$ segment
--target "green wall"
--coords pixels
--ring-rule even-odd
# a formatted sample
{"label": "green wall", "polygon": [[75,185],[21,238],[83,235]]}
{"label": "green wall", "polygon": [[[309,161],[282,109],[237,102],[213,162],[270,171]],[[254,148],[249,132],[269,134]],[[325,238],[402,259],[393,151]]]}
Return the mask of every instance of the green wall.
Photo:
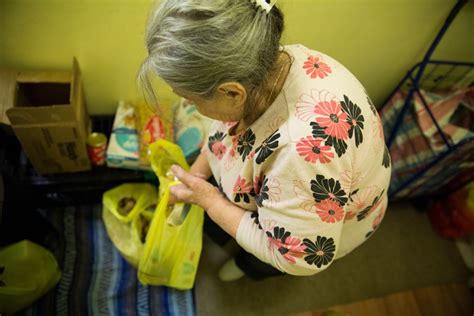
{"label": "green wall", "polygon": [[[135,81],[136,71],[145,55],[144,40],[144,30],[147,14],[151,4],[151,0],[0,0],[0,67],[23,69],[65,69],[71,66],[72,56],[76,56],[82,69],[86,99],[90,113],[94,114],[114,112],[118,100],[140,97]],[[380,104],[409,68],[422,57],[455,1],[448,0],[281,0],[277,2],[286,15],[286,32],[284,36],[284,43],[300,43],[333,56],[348,67],[363,83],[376,104]],[[474,2],[470,1],[461,11],[436,52],[435,57],[455,60],[474,61]],[[174,97],[168,88],[159,83],[162,103],[168,104]]]}

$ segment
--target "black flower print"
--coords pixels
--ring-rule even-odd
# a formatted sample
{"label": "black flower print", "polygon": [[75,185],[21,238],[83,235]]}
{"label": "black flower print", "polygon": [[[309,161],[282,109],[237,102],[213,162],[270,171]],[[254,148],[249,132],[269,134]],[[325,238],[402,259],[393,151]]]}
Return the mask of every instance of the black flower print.
{"label": "black flower print", "polygon": [[266,235],[269,237],[273,239],[282,241],[283,243],[286,239],[286,238],[290,236],[291,234],[291,233],[287,231],[282,227],[275,226],[273,230],[273,234],[267,230]]}
{"label": "black flower print", "polygon": [[244,161],[247,156],[251,151],[255,142],[255,135],[252,131],[251,129],[248,129],[239,137],[238,142],[237,150],[242,157],[242,161]]}
{"label": "black flower print", "polygon": [[211,152],[213,151],[213,145],[218,142],[221,142],[225,137],[227,135],[219,131],[216,131],[216,133],[208,138],[208,147]]}
{"label": "black flower print", "polygon": [[352,196],[353,196],[358,193],[359,189],[354,190],[351,194],[350,192],[349,197],[350,202],[353,202]]}
{"label": "black flower print", "polygon": [[238,203],[242,200],[243,202],[248,203],[250,202],[250,196],[251,196],[255,195],[254,190],[251,183],[246,181],[246,180],[239,175],[235,183],[233,188],[234,198],[234,202]]}
{"label": "black flower print", "polygon": [[329,198],[334,201],[338,201],[341,206],[343,206],[347,203],[348,197],[347,199],[346,193],[341,187],[340,182],[332,178],[327,179],[322,175],[317,175],[315,180],[311,180],[311,189],[313,192],[313,196],[316,202],[320,202],[325,199]]}
{"label": "black flower print", "polygon": [[322,127],[316,122],[311,122],[310,125],[312,128],[312,134],[315,139],[317,138],[321,138],[325,139],[329,136],[324,132],[326,128]]}
{"label": "black flower print", "polygon": [[370,108],[374,115],[377,115],[377,110],[373,103],[369,97],[368,95],[367,97],[367,101],[370,106]]}
{"label": "black flower print", "polygon": [[255,152],[257,155],[256,162],[257,164],[261,164],[263,162],[275,151],[278,146],[279,142],[280,134],[277,129],[275,132],[262,142],[262,144],[257,148]]}
{"label": "black flower print", "polygon": [[334,256],[336,248],[334,242],[333,238],[330,238],[319,236],[318,235],[314,243],[309,239],[303,239],[303,245],[306,246],[305,251],[308,255],[303,258],[309,265],[315,264],[319,269],[322,266],[328,265],[332,260]]}
{"label": "black flower print", "polygon": [[387,146],[385,146],[384,149],[383,159],[382,164],[385,168],[389,168],[391,163],[391,160]]}
{"label": "black flower print", "polygon": [[256,176],[253,183],[253,187],[255,195],[259,196],[262,187],[263,181],[264,176]]}
{"label": "black flower print", "polygon": [[347,123],[351,126],[348,133],[351,139],[355,134],[355,142],[357,148],[363,141],[363,136],[362,131],[364,127],[364,117],[361,110],[359,106],[351,101],[349,99],[345,94],[344,97],[344,101],[341,101],[341,105],[343,110],[347,115]]}
{"label": "black flower print", "polygon": [[269,199],[269,193],[268,195],[269,189],[268,183],[269,179],[264,175],[262,179],[262,185],[260,186],[260,190],[257,195],[256,198],[256,203],[258,207],[263,207],[263,201]]}
{"label": "black flower print", "polygon": [[314,138],[322,138],[326,140],[325,143],[326,146],[332,146],[335,150],[339,158],[340,157],[346,152],[348,146],[344,140],[336,138],[337,137],[330,136],[327,134],[325,132],[326,127],[322,127],[316,122],[311,122],[310,125],[312,128],[312,134]]}
{"label": "black flower print", "polygon": [[381,199],[385,191],[386,190],[382,190],[381,194],[374,199],[372,203],[357,214],[357,220],[360,221],[364,219],[374,211],[379,205],[381,201]]}
{"label": "black flower print", "polygon": [[295,264],[297,258],[301,258],[305,253],[305,247],[298,238],[292,237],[290,232],[281,227],[276,226],[273,230],[273,234],[268,231],[266,233],[269,238],[270,246],[278,250],[279,253],[290,263]]}
{"label": "black flower print", "polygon": [[325,145],[334,147],[335,150],[339,158],[340,157],[346,152],[348,146],[347,145],[345,141],[331,136],[328,136],[327,141],[326,139]]}
{"label": "black flower print", "polygon": [[254,223],[257,225],[260,230],[262,230],[262,227],[260,223],[259,218],[258,212],[252,212],[250,217],[254,219]]}

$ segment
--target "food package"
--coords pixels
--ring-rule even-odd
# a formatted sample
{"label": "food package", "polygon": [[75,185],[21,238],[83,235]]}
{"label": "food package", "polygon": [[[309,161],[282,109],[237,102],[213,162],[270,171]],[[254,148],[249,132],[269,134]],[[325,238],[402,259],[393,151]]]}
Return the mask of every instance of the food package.
{"label": "food package", "polygon": [[140,213],[151,205],[156,204],[157,200],[157,191],[150,183],[126,183],[112,189],[104,193],[103,198],[103,205],[120,221],[126,223],[130,222]]}
{"label": "food package", "polygon": [[134,102],[136,112],[137,124],[139,135],[140,150],[139,153],[141,164],[148,166],[150,165],[148,157],[148,149],[149,145],[160,139],[171,141],[173,141],[173,116],[171,108],[157,106],[155,110],[152,105],[147,104],[143,101]]}
{"label": "food package", "polygon": [[147,183],[137,183],[135,184],[125,184],[107,191],[103,197],[103,209],[102,218],[109,237],[122,256],[134,267],[138,267],[139,261],[142,255],[151,220],[157,204],[157,193],[155,188]]}
{"label": "food package", "polygon": [[196,158],[198,156],[207,136],[212,119],[209,118],[199,113],[196,108],[195,104],[183,98],[174,105],[174,128],[175,142],[179,145],[183,152],[188,163],[192,163]]}
{"label": "food package", "polygon": [[138,131],[136,127],[136,114],[135,107],[130,103],[120,101],[116,113],[114,121],[113,128],[107,150],[106,159],[108,168],[109,167],[135,169],[147,169],[147,165],[140,164],[139,148],[139,138]]}

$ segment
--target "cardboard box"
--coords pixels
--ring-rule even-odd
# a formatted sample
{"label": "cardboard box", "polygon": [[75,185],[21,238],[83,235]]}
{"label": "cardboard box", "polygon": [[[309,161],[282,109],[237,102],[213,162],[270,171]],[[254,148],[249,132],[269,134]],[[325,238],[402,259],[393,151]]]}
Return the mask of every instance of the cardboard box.
{"label": "cardboard box", "polygon": [[22,146],[35,169],[40,174],[71,172],[90,170],[90,164],[86,149],[86,139],[90,131],[90,120],[84,102],[80,70],[74,58],[72,71],[32,71],[16,72],[16,76],[10,73],[9,78],[0,80],[0,102],[3,108],[7,108],[6,113],[10,123]]}

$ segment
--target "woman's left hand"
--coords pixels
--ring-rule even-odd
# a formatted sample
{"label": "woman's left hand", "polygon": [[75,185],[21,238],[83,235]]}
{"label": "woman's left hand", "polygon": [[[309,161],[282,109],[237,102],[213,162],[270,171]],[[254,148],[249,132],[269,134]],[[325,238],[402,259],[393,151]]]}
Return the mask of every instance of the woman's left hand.
{"label": "woman's left hand", "polygon": [[224,198],[217,188],[205,180],[186,171],[177,165],[172,165],[171,170],[174,174],[182,183],[182,184],[175,185],[170,188],[171,193],[181,202],[199,205],[202,209],[207,209],[214,204],[219,200]]}

